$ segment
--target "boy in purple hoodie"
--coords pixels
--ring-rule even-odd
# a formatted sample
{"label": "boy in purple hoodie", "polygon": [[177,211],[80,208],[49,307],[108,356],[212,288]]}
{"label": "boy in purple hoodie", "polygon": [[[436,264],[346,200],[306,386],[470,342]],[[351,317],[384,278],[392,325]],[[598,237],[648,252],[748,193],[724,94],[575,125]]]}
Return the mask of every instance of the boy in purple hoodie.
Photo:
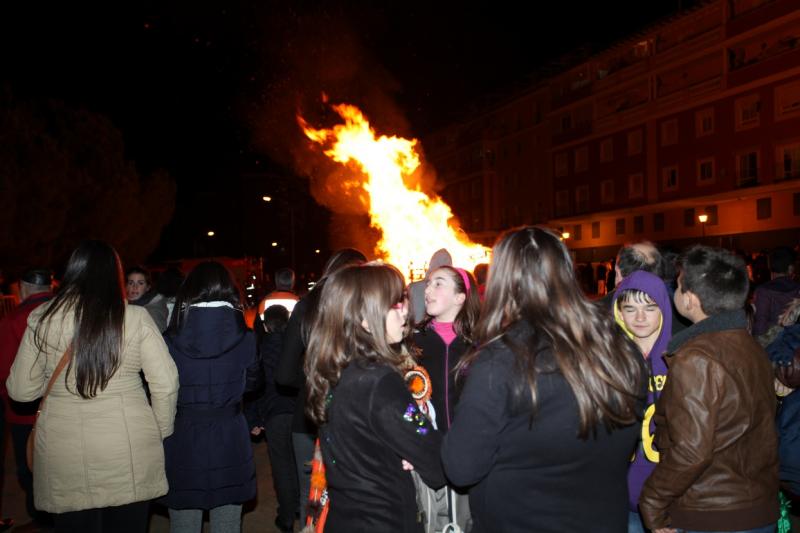
{"label": "boy in purple hoodie", "polygon": [[653,445],[654,424],[652,419],[655,408],[654,403],[666,381],[667,369],[663,357],[670,339],[672,328],[672,314],[671,299],[664,283],[658,276],[644,271],[636,271],[624,278],[615,291],[613,308],[616,321],[637,346],[646,360],[649,368],[649,380],[647,404],[642,424],[641,439],[628,473],[629,505],[630,511],[628,533],[645,533],[638,510],[637,504],[644,482],[651,473],[659,459],[659,455]]}

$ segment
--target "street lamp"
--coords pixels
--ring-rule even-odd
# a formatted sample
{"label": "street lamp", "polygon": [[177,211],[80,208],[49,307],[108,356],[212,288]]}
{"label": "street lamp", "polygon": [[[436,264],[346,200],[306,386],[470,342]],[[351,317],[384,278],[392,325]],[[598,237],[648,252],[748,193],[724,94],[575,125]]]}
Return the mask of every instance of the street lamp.
{"label": "street lamp", "polygon": [[571,233],[567,231],[563,231],[561,235],[563,241],[564,240],[565,241],[570,238]]}
{"label": "street lamp", "polygon": [[271,244],[272,247],[276,247],[278,246],[278,242],[273,241]]}
{"label": "street lamp", "polygon": [[207,234],[207,236],[211,237],[215,236],[215,232],[213,231],[208,231]]}
{"label": "street lamp", "polygon": [[701,222],[702,228],[702,237],[704,241],[705,235],[705,226],[708,219],[708,215],[706,214],[700,214],[697,219]]}
{"label": "street lamp", "polygon": [[262,196],[262,200],[265,202],[271,202],[272,200],[273,199],[269,196]]}

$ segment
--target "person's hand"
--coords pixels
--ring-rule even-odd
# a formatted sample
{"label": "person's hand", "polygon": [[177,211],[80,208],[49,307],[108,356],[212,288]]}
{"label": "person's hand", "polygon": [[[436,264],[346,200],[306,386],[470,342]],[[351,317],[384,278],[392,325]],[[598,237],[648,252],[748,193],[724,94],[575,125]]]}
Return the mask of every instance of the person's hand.
{"label": "person's hand", "polygon": [[673,528],[660,528],[652,531],[652,533],[678,533],[677,529]]}
{"label": "person's hand", "polygon": [[252,428],[250,433],[253,437],[257,437],[262,433],[263,429],[262,427],[256,426]]}
{"label": "person's hand", "polygon": [[414,470],[414,466],[410,463],[404,459],[403,458],[402,463],[403,470],[408,471],[412,471]]}

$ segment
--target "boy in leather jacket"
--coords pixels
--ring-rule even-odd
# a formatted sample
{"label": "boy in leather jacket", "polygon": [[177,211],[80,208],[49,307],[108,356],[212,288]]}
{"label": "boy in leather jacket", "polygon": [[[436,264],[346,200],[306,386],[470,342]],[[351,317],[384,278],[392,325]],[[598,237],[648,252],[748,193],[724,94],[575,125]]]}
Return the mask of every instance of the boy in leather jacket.
{"label": "boy in leather jacket", "polygon": [[673,301],[678,311],[694,324],[673,337],[667,349],[668,372],[665,386],[656,404],[656,443],[661,460],[646,482],[639,501],[644,524],[656,533],[706,531],[754,533],[773,532],[778,515],[778,466],[777,441],[774,421],[776,404],[772,368],[764,351],[746,330],[747,322],[743,308],[748,289],[748,278],[743,261],[727,251],[698,245],[684,252],[680,260],[681,271]]}

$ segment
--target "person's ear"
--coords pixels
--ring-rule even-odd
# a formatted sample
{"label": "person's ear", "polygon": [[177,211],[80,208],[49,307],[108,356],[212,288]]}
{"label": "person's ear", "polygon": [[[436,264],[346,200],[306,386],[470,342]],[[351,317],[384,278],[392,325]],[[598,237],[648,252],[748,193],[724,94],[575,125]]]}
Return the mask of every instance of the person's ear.
{"label": "person's ear", "polygon": [[697,310],[702,310],[701,302],[696,294],[688,290],[684,292],[684,301],[688,311]]}
{"label": "person's ear", "polygon": [[456,296],[455,300],[458,305],[463,305],[465,302],[466,298],[466,294],[464,293],[457,293]]}

